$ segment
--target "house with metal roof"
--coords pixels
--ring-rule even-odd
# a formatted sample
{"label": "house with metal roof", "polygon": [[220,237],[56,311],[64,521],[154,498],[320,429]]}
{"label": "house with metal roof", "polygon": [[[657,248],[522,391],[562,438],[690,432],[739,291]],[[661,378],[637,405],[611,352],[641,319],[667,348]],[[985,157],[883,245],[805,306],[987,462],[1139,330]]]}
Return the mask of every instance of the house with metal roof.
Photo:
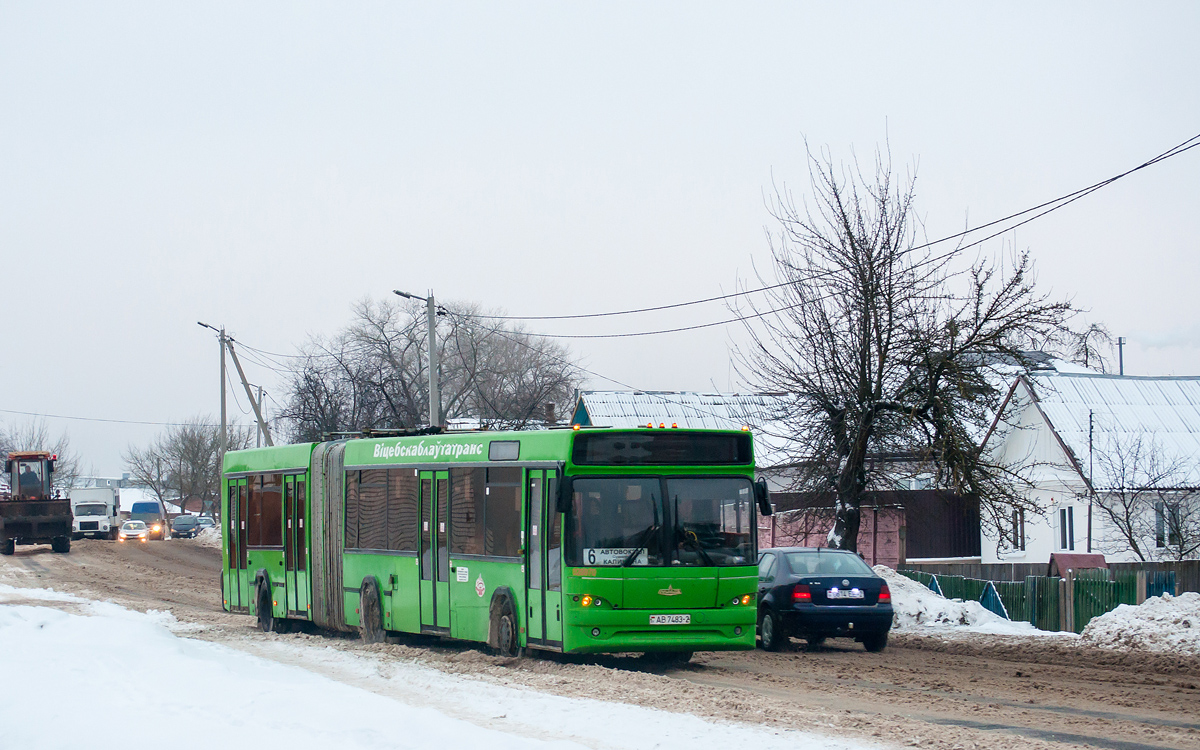
{"label": "house with metal roof", "polygon": [[1194,534],[1197,547],[1200,542],[1200,412],[1200,377],[1137,377],[1087,373],[1033,372],[1016,377],[983,447],[989,454],[1025,477],[1030,484],[1022,490],[1044,510],[1034,518],[1014,511],[1011,525],[992,533],[981,532],[982,562],[1048,563],[1051,553],[1104,553],[1110,562],[1200,557],[1182,537]]}

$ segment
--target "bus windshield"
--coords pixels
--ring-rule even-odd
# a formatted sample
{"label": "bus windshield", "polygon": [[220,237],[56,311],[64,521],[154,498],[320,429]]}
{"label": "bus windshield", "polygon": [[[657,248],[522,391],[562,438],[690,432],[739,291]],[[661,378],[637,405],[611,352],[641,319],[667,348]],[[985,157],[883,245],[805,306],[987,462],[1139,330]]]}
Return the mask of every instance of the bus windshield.
{"label": "bus windshield", "polygon": [[726,566],[752,564],[756,557],[753,510],[753,487],[746,477],[641,477],[580,477],[572,480],[572,504],[568,515],[567,564],[591,566]]}

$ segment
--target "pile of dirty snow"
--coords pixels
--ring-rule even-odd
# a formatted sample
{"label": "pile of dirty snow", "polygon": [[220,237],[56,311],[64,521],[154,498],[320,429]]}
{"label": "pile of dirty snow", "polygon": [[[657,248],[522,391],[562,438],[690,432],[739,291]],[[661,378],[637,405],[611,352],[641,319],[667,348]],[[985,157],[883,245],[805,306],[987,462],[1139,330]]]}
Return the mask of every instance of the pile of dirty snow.
{"label": "pile of dirty snow", "polygon": [[1015,622],[1007,620],[987,610],[978,602],[947,599],[920,583],[904,576],[883,565],[876,565],[873,570],[885,580],[890,588],[894,613],[893,630],[900,632],[929,632],[933,629],[939,629],[939,634],[948,628],[960,632],[1007,635],[1047,635],[1046,631],[1039,631],[1027,622]]}
{"label": "pile of dirty snow", "polygon": [[1082,641],[1089,645],[1119,650],[1139,650],[1196,655],[1200,655],[1200,594],[1188,592],[1177,596],[1166,594],[1149,598],[1141,605],[1120,605],[1115,609],[1091,620],[1082,633]]}
{"label": "pile of dirty snow", "polygon": [[222,548],[222,542],[220,530],[215,527],[203,529],[196,535],[195,540],[200,546],[208,547],[218,549]]}

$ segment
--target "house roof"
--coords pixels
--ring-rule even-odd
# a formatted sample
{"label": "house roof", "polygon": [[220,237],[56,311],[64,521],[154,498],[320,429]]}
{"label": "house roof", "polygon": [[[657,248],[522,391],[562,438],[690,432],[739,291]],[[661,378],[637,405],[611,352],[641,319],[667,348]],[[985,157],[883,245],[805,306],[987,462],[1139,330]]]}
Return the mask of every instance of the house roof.
{"label": "house roof", "polygon": [[678,424],[680,428],[719,429],[739,429],[743,426],[750,426],[754,436],[756,463],[761,467],[778,465],[786,460],[784,451],[786,430],[782,427],[781,418],[790,407],[784,396],[777,394],[743,394],[649,391],[580,391],[572,421],[578,424],[627,428],[644,426],[648,423]]}
{"label": "house roof", "polygon": [[[1031,373],[1024,378],[1038,399],[1038,405],[1065,446],[1072,452],[1081,469],[1087,471],[1089,452],[1089,413],[1092,418],[1092,450],[1097,454],[1115,445],[1128,444],[1139,437],[1150,442],[1167,461],[1180,461],[1184,467],[1181,479],[1188,486],[1200,486],[1200,377],[1145,377],[1061,373]],[[1105,475],[1100,462],[1093,462],[1094,484],[1097,488],[1111,487],[1119,483]]]}

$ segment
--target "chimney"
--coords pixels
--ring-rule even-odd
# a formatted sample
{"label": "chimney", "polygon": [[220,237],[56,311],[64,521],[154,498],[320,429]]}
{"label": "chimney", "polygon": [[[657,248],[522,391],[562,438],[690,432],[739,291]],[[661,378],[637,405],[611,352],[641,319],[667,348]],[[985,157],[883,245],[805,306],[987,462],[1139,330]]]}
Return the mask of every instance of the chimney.
{"label": "chimney", "polygon": [[556,424],[557,421],[555,413],[555,405],[549,402],[545,404],[545,422],[548,424]]}

